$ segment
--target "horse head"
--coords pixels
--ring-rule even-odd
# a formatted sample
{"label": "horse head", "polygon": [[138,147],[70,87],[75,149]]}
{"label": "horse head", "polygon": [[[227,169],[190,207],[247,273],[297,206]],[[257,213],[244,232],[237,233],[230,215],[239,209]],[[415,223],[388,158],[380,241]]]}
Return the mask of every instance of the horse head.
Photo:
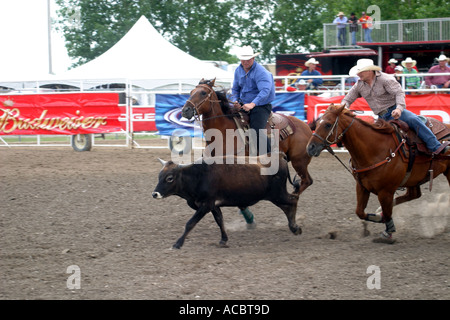
{"label": "horse head", "polygon": [[196,88],[191,91],[189,99],[186,102],[182,109],[182,116],[190,120],[195,114],[199,115],[209,111],[211,109],[211,105],[207,103],[210,102],[211,104],[211,97],[214,92],[213,88],[215,84],[215,78],[211,80],[206,80],[202,78]]}
{"label": "horse head", "polygon": [[316,128],[307,146],[307,151],[310,156],[319,156],[322,150],[330,147],[330,145],[334,144],[340,141],[342,137],[346,130],[339,129],[339,116],[344,112],[345,106],[331,104],[320,119],[317,120],[316,124]]}

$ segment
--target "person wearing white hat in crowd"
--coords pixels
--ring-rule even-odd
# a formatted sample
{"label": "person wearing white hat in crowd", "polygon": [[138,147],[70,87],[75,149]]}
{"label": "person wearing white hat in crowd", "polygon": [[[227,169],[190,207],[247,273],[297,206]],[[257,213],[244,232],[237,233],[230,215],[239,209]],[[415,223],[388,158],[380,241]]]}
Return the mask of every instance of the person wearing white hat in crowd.
{"label": "person wearing white hat in crowd", "polygon": [[[417,61],[412,59],[413,58],[409,57],[407,59],[401,62],[402,66],[404,67],[403,72],[405,74],[416,74],[418,73],[416,69],[414,68],[416,65]],[[420,86],[420,77],[411,76],[409,77],[405,77],[405,85],[407,89],[418,89]]]}
{"label": "person wearing white hat in crowd", "polygon": [[[437,87],[438,88],[449,88],[450,86],[450,75],[443,75],[439,76],[426,76],[425,78],[425,82],[427,86],[431,87],[432,85]],[[446,66],[447,61],[447,57],[446,56],[442,54],[437,59],[439,64],[430,68],[428,72],[429,73],[450,73],[450,67]]]}
{"label": "person wearing white hat in crowd", "polygon": [[[272,110],[271,102],[275,99],[275,87],[272,74],[268,71],[260,64],[254,60],[261,53],[255,53],[251,46],[243,46],[240,50],[237,56],[241,63],[234,73],[234,79],[232,87],[232,97],[235,107],[239,107],[249,113],[249,126],[256,131],[256,149],[260,155],[260,141],[267,141],[267,154],[271,151],[270,141],[264,132],[268,119]],[[264,150],[261,150],[261,154],[264,154]]]}
{"label": "person wearing white hat in crowd", "polygon": [[396,59],[392,58],[388,61],[388,65],[389,64],[386,68],[385,73],[390,74],[394,74],[395,72],[396,65],[398,62]]}
{"label": "person wearing white hat in crowd", "polygon": [[344,14],[343,12],[339,12],[333,22],[333,23],[337,25],[337,32],[339,44],[341,46],[345,46],[346,44],[346,27],[348,19]]}
{"label": "person wearing white hat in crowd", "polygon": [[352,67],[349,73],[350,76],[358,75],[360,79],[355,84],[341,102],[341,106],[349,107],[357,98],[362,97],[366,100],[373,112],[382,119],[387,121],[395,119],[399,119],[407,123],[412,130],[423,140],[427,147],[433,154],[446,153],[450,150],[449,142],[440,143],[432,132],[422,121],[417,115],[406,109],[405,94],[400,84],[392,76],[382,72],[380,67],[375,66],[372,59],[359,59],[356,66]]}
{"label": "person wearing white hat in crowd", "polygon": [[[316,70],[316,66],[320,63],[315,58],[311,58],[305,62],[305,67],[307,67],[307,69],[302,72],[300,76],[320,76],[321,74],[320,72]],[[298,79],[294,84],[295,87],[301,80],[305,80],[307,84],[306,90],[312,90],[317,89],[317,87],[323,84],[323,79],[321,78],[301,78],[303,79]]]}
{"label": "person wearing white hat in crowd", "polygon": [[402,82],[402,77],[399,77],[398,74],[402,74],[403,72],[403,67],[401,66],[396,66],[394,70],[395,70],[395,77],[397,81],[401,84]]}

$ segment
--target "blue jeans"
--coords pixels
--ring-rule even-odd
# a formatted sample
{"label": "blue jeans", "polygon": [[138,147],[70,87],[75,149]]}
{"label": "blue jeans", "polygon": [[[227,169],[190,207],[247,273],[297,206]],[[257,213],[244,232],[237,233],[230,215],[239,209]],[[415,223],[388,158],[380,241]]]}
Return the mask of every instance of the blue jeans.
{"label": "blue jeans", "polygon": [[[439,148],[441,144],[436,137],[432,132],[422,121],[418,116],[410,111],[405,109],[402,113],[399,119],[407,123],[410,128],[415,131],[417,135],[421,138],[426,145],[429,150],[433,152]],[[395,106],[389,108],[387,113],[380,117],[387,121],[395,119],[391,115],[392,111],[397,107]]]}
{"label": "blue jeans", "polygon": [[366,42],[370,42],[371,44],[372,40],[371,36],[372,30],[373,29],[366,28],[368,29],[364,29],[365,40]]}
{"label": "blue jeans", "polygon": [[356,31],[352,31],[350,32],[351,36],[351,41],[352,43],[350,44],[355,45],[356,45]]}
{"label": "blue jeans", "polygon": [[338,37],[339,45],[344,46],[346,45],[346,28],[338,28]]}

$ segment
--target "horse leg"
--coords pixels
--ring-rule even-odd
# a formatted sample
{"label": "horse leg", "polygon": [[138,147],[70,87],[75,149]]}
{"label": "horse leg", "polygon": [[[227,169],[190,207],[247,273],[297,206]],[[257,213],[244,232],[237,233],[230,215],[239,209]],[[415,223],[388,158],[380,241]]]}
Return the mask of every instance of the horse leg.
{"label": "horse leg", "polygon": [[[421,191],[420,186],[415,186],[413,187],[407,187],[407,190],[405,194],[394,199],[393,202],[393,206],[395,206],[421,197]],[[377,210],[377,213],[381,212],[383,208],[379,207]]]}
{"label": "horse leg", "polygon": [[357,204],[355,213],[361,220],[365,220],[363,222],[363,236],[366,237],[370,235],[370,233],[368,229],[367,228],[367,223],[366,221],[379,222],[382,220],[376,221],[379,219],[374,215],[376,214],[367,214],[365,213],[365,209],[367,206],[368,201],[370,197],[370,192],[358,183],[356,184]]}
{"label": "horse leg", "polygon": [[186,224],[184,233],[183,234],[176,242],[173,246],[173,248],[178,249],[180,249],[184,243],[185,239],[188,234],[203,217],[210,211],[209,207],[208,207],[204,205],[200,207],[188,221]]}
{"label": "horse leg", "polygon": [[393,219],[392,218],[392,211],[394,200],[394,193],[387,191],[382,191],[378,193],[378,199],[381,205],[382,209],[382,214],[383,220],[386,226],[386,230],[381,233],[380,237],[374,240],[374,242],[379,242],[392,244],[396,241],[392,237],[392,233],[396,231]]}
{"label": "horse leg", "polygon": [[221,240],[219,243],[220,246],[225,247],[228,240],[228,237],[224,226],[223,215],[221,210],[219,207],[215,207],[211,210],[215,220],[219,227],[221,232]]}
{"label": "horse leg", "polygon": [[252,229],[256,228],[256,223],[254,220],[254,216],[252,212],[250,211],[248,207],[239,207],[240,211],[239,211],[242,216],[243,214],[243,216],[246,221],[247,225],[247,229]]}
{"label": "horse leg", "polygon": [[393,204],[393,206],[399,205],[399,204],[413,200],[421,197],[421,191],[420,186],[416,186],[412,187],[408,187],[407,190],[407,191],[405,194],[394,199]]}
{"label": "horse leg", "polygon": [[300,185],[298,185],[298,181],[294,181],[295,191],[292,193],[296,195],[301,195],[303,191],[307,189],[313,182],[313,180],[309,173],[307,169],[307,167],[310,161],[310,158],[303,158],[305,159],[299,158],[300,159],[295,158],[294,159],[290,159],[292,164],[292,165],[297,173],[301,180]]}

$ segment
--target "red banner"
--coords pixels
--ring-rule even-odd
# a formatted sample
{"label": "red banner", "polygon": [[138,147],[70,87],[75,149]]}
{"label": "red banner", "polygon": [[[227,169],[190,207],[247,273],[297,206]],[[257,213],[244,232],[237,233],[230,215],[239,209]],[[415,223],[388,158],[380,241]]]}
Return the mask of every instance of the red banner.
{"label": "red banner", "polygon": [[[406,103],[407,109],[416,114],[434,118],[445,123],[450,123],[450,94],[427,94],[425,95],[406,95]],[[308,105],[307,114],[307,121],[311,122],[321,116],[331,103],[339,104],[345,96],[340,96],[328,98],[322,98],[315,96],[307,96],[306,104]],[[353,110],[359,110],[363,112],[357,116],[372,123],[376,117],[369,107],[365,99],[363,98],[359,98],[349,107]]]}
{"label": "red banner", "polygon": [[4,95],[0,96],[0,135],[54,134],[82,134],[116,132],[123,130],[119,120],[121,112],[118,105],[119,99],[119,95],[115,93],[70,93],[66,94],[44,94],[22,95]]}

